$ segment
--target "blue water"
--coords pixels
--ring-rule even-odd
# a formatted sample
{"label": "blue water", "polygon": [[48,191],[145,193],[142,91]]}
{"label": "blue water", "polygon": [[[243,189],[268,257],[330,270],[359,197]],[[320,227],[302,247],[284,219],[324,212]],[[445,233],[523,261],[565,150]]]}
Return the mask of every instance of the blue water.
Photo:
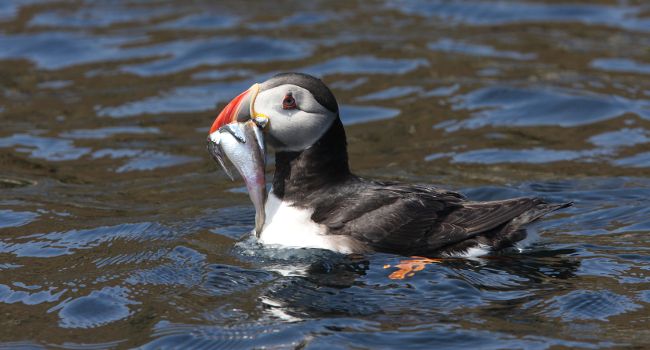
{"label": "blue water", "polygon": [[[0,224],[0,349],[243,348],[369,349],[646,348],[650,343],[650,100],[649,60],[650,6],[643,1],[502,1],[260,2],[164,1],[0,1]],[[282,71],[303,71],[322,77],[336,94],[347,133],[352,170],[364,176],[433,184],[463,192],[475,201],[537,195],[553,202],[573,201],[575,205],[531,226],[525,249],[482,258],[427,261],[387,254],[343,255],[317,250],[274,249],[258,245],[250,235],[255,213],[241,182],[230,182],[205,152],[205,136],[220,107],[249,86]]]}

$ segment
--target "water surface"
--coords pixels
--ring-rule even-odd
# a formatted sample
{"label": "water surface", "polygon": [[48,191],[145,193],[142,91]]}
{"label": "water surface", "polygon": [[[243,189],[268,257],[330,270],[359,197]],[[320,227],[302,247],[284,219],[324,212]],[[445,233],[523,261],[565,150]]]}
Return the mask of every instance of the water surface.
{"label": "water surface", "polygon": [[[33,1],[0,2],[0,241],[0,348],[62,348],[66,349],[143,348],[446,348],[644,348],[650,344],[650,114],[650,8],[645,1],[380,1],[252,3],[200,1]],[[439,185],[464,192],[472,199],[487,200],[536,195],[551,201],[574,201],[576,205],[530,227],[531,243],[523,252],[471,260],[411,261],[412,270],[404,270],[406,257],[384,254],[345,256],[317,250],[282,250],[260,247],[248,235],[254,224],[254,211],[240,182],[230,182],[205,152],[204,137],[218,110],[240,91],[281,71],[303,71],[322,77],[336,93],[347,129],[352,170],[364,176]]]}

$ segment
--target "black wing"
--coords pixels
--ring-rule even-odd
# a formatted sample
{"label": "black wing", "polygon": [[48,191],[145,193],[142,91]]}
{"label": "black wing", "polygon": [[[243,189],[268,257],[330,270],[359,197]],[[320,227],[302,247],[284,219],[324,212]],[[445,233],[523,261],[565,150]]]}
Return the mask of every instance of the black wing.
{"label": "black wing", "polygon": [[[462,207],[464,200],[463,196],[455,192],[438,189],[434,187],[370,181],[361,182],[338,187],[336,195],[322,196],[329,198],[327,202],[316,203],[312,220],[328,227],[329,234],[349,236],[377,251],[405,254],[419,250],[427,241],[434,228],[450,213]],[[462,238],[465,231],[451,227],[447,232],[452,240],[446,243],[452,243]]]}
{"label": "black wing", "polygon": [[329,198],[327,202],[315,203],[315,209],[312,220],[328,227],[329,234],[349,236],[377,251],[405,254],[421,254],[443,249],[484,234],[493,233],[521,215],[543,202],[534,198],[519,198],[501,201],[483,202],[474,202],[466,201],[463,196],[455,192],[443,190],[430,186],[426,186],[368,181],[363,181],[339,187],[334,195],[323,196]]}

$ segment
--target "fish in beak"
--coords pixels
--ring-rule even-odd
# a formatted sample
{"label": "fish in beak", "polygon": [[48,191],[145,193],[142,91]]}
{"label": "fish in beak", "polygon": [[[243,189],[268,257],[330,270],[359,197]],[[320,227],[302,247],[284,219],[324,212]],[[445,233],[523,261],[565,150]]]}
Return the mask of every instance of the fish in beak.
{"label": "fish in beak", "polygon": [[216,119],[211,128],[208,138],[208,150],[211,155],[222,167],[228,176],[234,180],[232,173],[226,165],[226,158],[232,163],[245,182],[250,198],[256,210],[255,224],[255,233],[259,237],[265,222],[264,206],[267,198],[265,175],[266,151],[262,130],[266,125],[267,120],[263,118],[251,119],[250,103],[252,94],[256,95],[257,84],[250,89],[238,96],[225,107]]}

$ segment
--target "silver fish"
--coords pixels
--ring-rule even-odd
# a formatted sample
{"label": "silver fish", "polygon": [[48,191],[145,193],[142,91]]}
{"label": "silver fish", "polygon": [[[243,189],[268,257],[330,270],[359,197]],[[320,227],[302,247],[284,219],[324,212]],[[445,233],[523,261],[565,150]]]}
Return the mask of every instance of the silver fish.
{"label": "silver fish", "polygon": [[256,210],[255,223],[255,233],[259,237],[265,221],[264,205],[267,197],[265,177],[265,157],[266,153],[263,135],[259,126],[254,121],[250,120],[245,122],[227,124],[208,136],[208,151],[217,162],[221,165],[228,176],[234,180],[231,172],[225,164],[225,158],[229,159],[244,180],[251,200]]}

